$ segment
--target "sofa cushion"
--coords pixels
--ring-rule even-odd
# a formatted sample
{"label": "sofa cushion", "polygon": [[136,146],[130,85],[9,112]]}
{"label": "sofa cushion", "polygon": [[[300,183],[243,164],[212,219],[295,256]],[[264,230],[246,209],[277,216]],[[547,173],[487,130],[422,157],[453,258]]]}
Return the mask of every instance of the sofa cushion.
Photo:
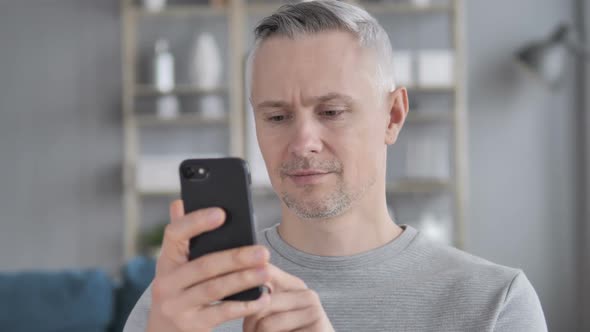
{"label": "sofa cushion", "polygon": [[136,257],[127,263],[122,270],[122,281],[120,286],[117,291],[116,308],[116,312],[111,332],[118,332],[122,331],[129,314],[142,294],[149,285],[154,277],[156,263],[154,259],[149,257]]}
{"label": "sofa cushion", "polygon": [[52,272],[43,271],[33,271],[4,273],[0,274],[0,331],[9,331],[13,332],[28,331],[44,332],[57,331],[65,332],[74,331],[106,331],[113,317],[114,305],[114,286],[108,275],[103,271],[96,269],[92,270]]}

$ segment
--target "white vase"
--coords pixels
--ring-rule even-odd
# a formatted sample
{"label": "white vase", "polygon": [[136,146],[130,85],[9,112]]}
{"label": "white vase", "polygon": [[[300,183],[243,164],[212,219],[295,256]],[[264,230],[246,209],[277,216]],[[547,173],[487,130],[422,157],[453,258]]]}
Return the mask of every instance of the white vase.
{"label": "white vase", "polygon": [[172,95],[166,95],[164,96],[158,97],[156,104],[156,113],[159,118],[164,119],[171,119],[176,117],[180,114],[179,107],[179,102],[177,97]]}
{"label": "white vase", "polygon": [[168,42],[163,39],[159,39],[156,43],[153,56],[152,79],[155,88],[160,92],[169,92],[174,88],[175,80],[174,58],[170,51]]}
{"label": "white vase", "polygon": [[153,12],[157,12],[161,10],[165,7],[166,3],[166,0],[143,0],[143,7],[147,10]]}
{"label": "white vase", "polygon": [[429,6],[431,1],[429,0],[412,0],[412,2],[415,6],[420,7],[425,7]]}
{"label": "white vase", "polygon": [[203,118],[212,119],[218,119],[223,117],[225,113],[224,108],[223,100],[221,96],[217,95],[207,95],[200,98],[199,103],[199,112]]}
{"label": "white vase", "polygon": [[221,55],[216,41],[212,34],[207,32],[203,32],[196,36],[193,46],[192,57],[191,71],[190,71],[192,83],[199,88],[206,89],[212,89],[217,88],[221,85],[222,67]]}
{"label": "white vase", "polygon": [[454,84],[454,53],[450,50],[421,50],[418,56],[418,84],[422,86],[448,86]]}

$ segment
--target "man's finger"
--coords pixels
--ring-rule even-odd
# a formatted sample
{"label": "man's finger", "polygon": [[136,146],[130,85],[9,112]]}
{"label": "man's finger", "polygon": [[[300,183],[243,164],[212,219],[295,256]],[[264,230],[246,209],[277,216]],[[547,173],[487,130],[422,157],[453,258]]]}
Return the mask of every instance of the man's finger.
{"label": "man's finger", "polygon": [[263,266],[267,265],[270,255],[267,249],[261,245],[253,245],[216,252],[205,255],[183,265],[167,276],[165,276],[164,283],[174,284],[179,291],[212,278],[217,277],[242,270],[259,266]]}
{"label": "man's finger", "polygon": [[270,294],[270,304],[265,308],[256,314],[249,317],[244,321],[243,328],[244,332],[252,332],[256,330],[257,323],[266,317],[271,316],[277,313],[304,309],[314,305],[318,299],[314,292],[310,290],[298,290],[294,291]]}
{"label": "man's finger", "polygon": [[218,325],[224,322],[246,317],[246,316],[255,314],[259,311],[268,306],[270,300],[268,294],[262,294],[261,297],[254,301],[224,301],[218,305],[214,305],[204,308],[201,313],[203,317],[208,317],[214,325]]}
{"label": "man's finger", "polygon": [[311,307],[290,311],[279,312],[265,317],[257,322],[256,326],[254,327],[254,331],[291,331],[311,325],[320,320],[321,318],[320,312],[316,309]]}
{"label": "man's finger", "polygon": [[271,304],[266,311],[268,311],[267,315],[277,312],[285,311],[289,311],[303,308],[315,305],[319,303],[316,293],[311,290],[307,289],[308,290],[300,290],[271,294]]}
{"label": "man's finger", "polygon": [[170,205],[169,212],[170,218],[170,222],[173,223],[178,221],[185,215],[184,210],[184,206],[183,201],[179,199],[180,200],[174,200]]}
{"label": "man's finger", "polygon": [[290,291],[295,290],[301,290],[308,289],[307,285],[299,278],[287,273],[273,265],[269,265],[270,272],[271,278],[270,285],[271,289],[271,293],[280,292]]}
{"label": "man's finger", "polygon": [[184,308],[188,308],[206,305],[224,298],[233,294],[253,288],[263,284],[269,280],[269,276],[267,267],[260,267],[232,273],[200,283],[186,290],[180,294],[172,301],[167,306],[167,310],[171,313],[182,311]]}
{"label": "man's finger", "polygon": [[[191,238],[212,230],[218,228],[225,221],[225,214],[223,210],[219,208],[206,208],[188,214],[167,225],[165,229],[160,256],[158,259],[157,270],[157,274],[169,272],[188,261],[189,242]],[[179,212],[175,210],[174,213]]]}

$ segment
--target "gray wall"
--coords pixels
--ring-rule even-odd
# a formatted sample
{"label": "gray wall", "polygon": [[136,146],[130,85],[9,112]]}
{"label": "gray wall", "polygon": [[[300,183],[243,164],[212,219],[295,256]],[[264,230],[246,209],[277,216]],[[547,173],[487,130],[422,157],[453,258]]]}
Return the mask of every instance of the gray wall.
{"label": "gray wall", "polygon": [[[579,110],[580,135],[579,136],[582,143],[582,149],[585,153],[583,161],[580,166],[583,186],[579,191],[580,197],[579,201],[581,206],[580,210],[582,217],[579,222],[580,229],[578,238],[580,254],[579,274],[580,296],[579,300],[581,304],[578,311],[581,321],[581,330],[587,331],[590,330],[590,317],[586,314],[590,312],[590,197],[590,112],[590,64],[587,58],[582,64],[584,66],[583,77],[579,88],[581,106]],[[590,45],[590,2],[586,0],[579,0],[579,13],[578,17],[582,38],[586,45]]]}
{"label": "gray wall", "polygon": [[70,266],[100,266],[112,269],[118,265],[122,249],[122,212],[119,169],[122,156],[122,144],[120,106],[120,31],[117,0],[6,1],[0,2],[0,231],[0,269],[37,268],[58,268]]}
{"label": "gray wall", "polygon": [[[118,1],[73,0],[49,1],[0,1],[0,269],[55,268],[74,266],[101,266],[113,271],[121,264],[123,219],[119,167],[122,157],[122,142],[120,116],[120,51]],[[576,322],[576,254],[576,209],[574,196],[576,189],[575,111],[579,106],[575,95],[573,70],[563,89],[548,92],[520,72],[511,62],[511,54],[524,43],[545,36],[558,21],[574,19],[573,1],[553,0],[531,0],[509,1],[466,0],[468,51],[471,219],[468,231],[468,251],[494,261],[523,269],[539,293],[552,331],[574,331]],[[521,13],[534,13],[523,20]]]}
{"label": "gray wall", "polygon": [[469,50],[469,78],[470,190],[471,198],[467,250],[496,262],[523,269],[535,287],[541,299],[551,331],[576,331],[576,216],[576,178],[575,122],[577,110],[574,68],[570,66],[562,89],[546,89],[517,68],[510,59],[514,51],[529,41],[544,38],[561,21],[573,22],[575,2],[559,0],[503,0],[499,1],[469,0],[467,21]]}

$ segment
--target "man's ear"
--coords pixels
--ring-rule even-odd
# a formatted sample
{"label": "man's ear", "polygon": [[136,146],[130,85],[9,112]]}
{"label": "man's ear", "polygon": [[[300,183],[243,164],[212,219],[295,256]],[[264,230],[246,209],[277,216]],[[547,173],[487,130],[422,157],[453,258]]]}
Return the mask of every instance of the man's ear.
{"label": "man's ear", "polygon": [[395,143],[409,111],[409,105],[407,91],[405,87],[400,87],[389,93],[387,100],[389,111],[388,121],[386,130],[385,141],[386,144],[390,145]]}

